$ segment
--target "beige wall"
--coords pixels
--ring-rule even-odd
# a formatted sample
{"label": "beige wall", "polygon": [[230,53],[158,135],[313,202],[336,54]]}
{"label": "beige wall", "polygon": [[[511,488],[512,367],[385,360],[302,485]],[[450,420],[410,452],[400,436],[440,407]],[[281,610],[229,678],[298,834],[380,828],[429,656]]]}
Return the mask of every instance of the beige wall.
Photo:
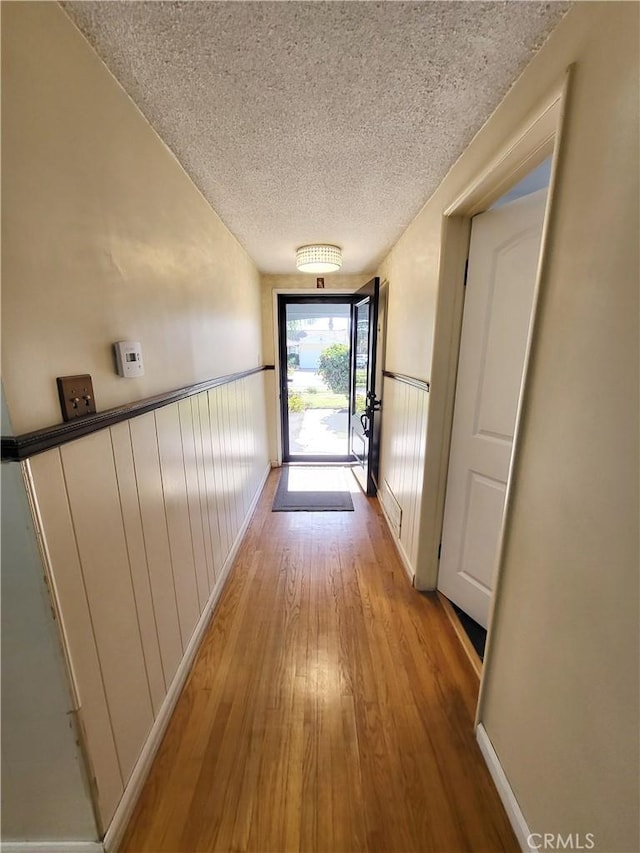
{"label": "beige wall", "polygon": [[[98,410],[195,382],[254,367],[261,363],[260,281],[255,266],[56,2],[2,4],[3,117],[2,272],[3,376],[10,418],[15,434],[60,422],[55,376],[89,371],[93,377]],[[265,415],[265,373],[257,373],[42,454],[24,464],[48,552],[48,570],[78,694],[80,720],[97,789],[96,804],[102,830],[111,822],[145,746],[163,722],[200,628],[208,618],[268,464]],[[4,763],[13,772],[3,780],[9,812],[3,810],[3,839],[94,840],[96,831],[76,752],[67,729],[38,758],[33,749],[45,728],[35,711],[16,722],[21,695],[2,709],[12,742]],[[45,723],[53,733],[60,725],[60,689],[41,678],[40,671],[16,641],[3,644],[2,674],[24,665],[27,695],[52,702]],[[146,375],[137,381],[118,378],[112,366],[111,343],[122,338],[142,341]],[[12,585],[11,611],[36,621],[33,584]],[[46,608],[39,652],[55,660],[57,630]],[[60,761],[58,772],[51,770],[51,757]]]}
{"label": "beige wall", "polygon": [[[448,345],[438,311],[450,301],[450,294],[438,294],[442,214],[571,65],[575,63],[549,243],[551,259],[544,279],[524,412],[507,538],[480,715],[532,832],[594,833],[597,851],[640,850],[638,831],[638,239],[638,5],[626,3],[576,3],[387,258],[380,272],[390,280],[387,368],[432,380],[423,498],[423,551],[436,549],[440,530],[432,524],[434,495],[438,488],[438,417],[446,377],[439,368]],[[418,554],[418,573],[426,557]]]}
{"label": "beige wall", "polygon": [[[98,410],[198,381],[256,366],[261,360],[259,277],[255,266],[57,3],[2,3],[2,239],[3,374],[8,406],[16,434],[61,421],[54,377],[85,372],[92,374]],[[141,379],[121,379],[113,369],[111,343],[125,339],[141,340],[146,373]]]}
{"label": "beige wall", "polygon": [[[438,486],[432,449],[442,440],[435,418],[442,377],[437,371],[444,346],[435,318],[446,301],[438,290],[442,213],[571,63],[576,63],[551,241],[551,261],[543,289],[498,606],[493,632],[481,717],[532,831],[594,832],[599,851],[638,850],[638,682],[638,195],[637,164],[638,6],[625,3],[577,3],[383,263],[379,275],[390,280],[386,367],[431,381],[422,508],[422,549],[435,549],[439,532],[424,524]],[[3,370],[10,413],[16,433],[60,421],[54,376],[90,371],[100,409],[194,381],[273,361],[271,304],[273,287],[313,287],[314,276],[262,281],[264,348],[260,337],[260,285],[255,267],[56,4],[3,4]],[[136,740],[156,711],[152,692],[148,709],[138,705],[135,734],[123,727],[120,746],[110,746],[114,785],[104,809],[110,812],[136,752]],[[147,375],[141,380],[120,380],[112,370],[110,344],[126,337],[143,343]],[[173,527],[180,547],[189,491],[181,491]],[[192,586],[185,586],[183,604],[195,619]],[[103,478],[113,486],[111,463],[106,459]],[[133,663],[146,662],[144,646]],[[52,513],[66,506],[54,500]]]}

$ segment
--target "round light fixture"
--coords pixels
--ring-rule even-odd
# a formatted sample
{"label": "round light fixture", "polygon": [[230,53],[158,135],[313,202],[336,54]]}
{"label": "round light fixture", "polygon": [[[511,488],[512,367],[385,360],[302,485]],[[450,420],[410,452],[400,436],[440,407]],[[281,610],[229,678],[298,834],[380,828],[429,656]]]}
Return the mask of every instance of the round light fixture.
{"label": "round light fixture", "polygon": [[296,268],[302,272],[315,273],[325,273],[334,272],[342,267],[342,250],[338,247],[334,245],[320,244],[312,244],[299,247],[296,252]]}

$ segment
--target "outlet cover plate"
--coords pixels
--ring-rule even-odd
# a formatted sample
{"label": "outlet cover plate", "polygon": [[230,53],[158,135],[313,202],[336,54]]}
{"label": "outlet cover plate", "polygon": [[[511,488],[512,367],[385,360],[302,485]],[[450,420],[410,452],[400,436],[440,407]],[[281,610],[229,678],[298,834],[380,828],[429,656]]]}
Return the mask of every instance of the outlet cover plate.
{"label": "outlet cover plate", "polygon": [[96,409],[91,375],[86,374],[56,378],[62,414],[64,421],[71,421],[95,413]]}

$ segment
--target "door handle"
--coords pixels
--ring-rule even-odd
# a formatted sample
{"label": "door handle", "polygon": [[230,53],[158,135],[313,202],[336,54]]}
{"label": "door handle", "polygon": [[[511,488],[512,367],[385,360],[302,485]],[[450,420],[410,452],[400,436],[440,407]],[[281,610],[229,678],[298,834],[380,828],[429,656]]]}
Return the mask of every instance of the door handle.
{"label": "door handle", "polygon": [[368,419],[368,413],[366,412],[360,415],[360,420],[364,436],[368,438],[369,436]]}
{"label": "door handle", "polygon": [[363,433],[368,439],[370,436],[370,425],[369,423],[374,413],[381,410],[382,402],[369,392],[368,391],[367,396],[369,403],[366,407],[365,412],[360,417]]}
{"label": "door handle", "polygon": [[382,401],[375,397],[375,395],[370,392],[367,392],[367,399],[369,402],[367,409],[371,412],[381,411]]}

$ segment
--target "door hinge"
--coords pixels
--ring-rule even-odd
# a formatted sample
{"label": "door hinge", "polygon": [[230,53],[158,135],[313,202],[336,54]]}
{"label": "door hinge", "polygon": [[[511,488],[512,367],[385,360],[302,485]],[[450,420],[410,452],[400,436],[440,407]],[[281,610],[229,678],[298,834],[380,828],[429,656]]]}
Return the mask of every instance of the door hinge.
{"label": "door hinge", "polygon": [[442,546],[442,543],[440,543],[438,547],[438,552],[437,557],[439,561],[441,557]]}
{"label": "door hinge", "polygon": [[464,278],[463,285],[465,288],[467,285],[468,274],[469,264],[469,258],[467,258],[465,262]]}

